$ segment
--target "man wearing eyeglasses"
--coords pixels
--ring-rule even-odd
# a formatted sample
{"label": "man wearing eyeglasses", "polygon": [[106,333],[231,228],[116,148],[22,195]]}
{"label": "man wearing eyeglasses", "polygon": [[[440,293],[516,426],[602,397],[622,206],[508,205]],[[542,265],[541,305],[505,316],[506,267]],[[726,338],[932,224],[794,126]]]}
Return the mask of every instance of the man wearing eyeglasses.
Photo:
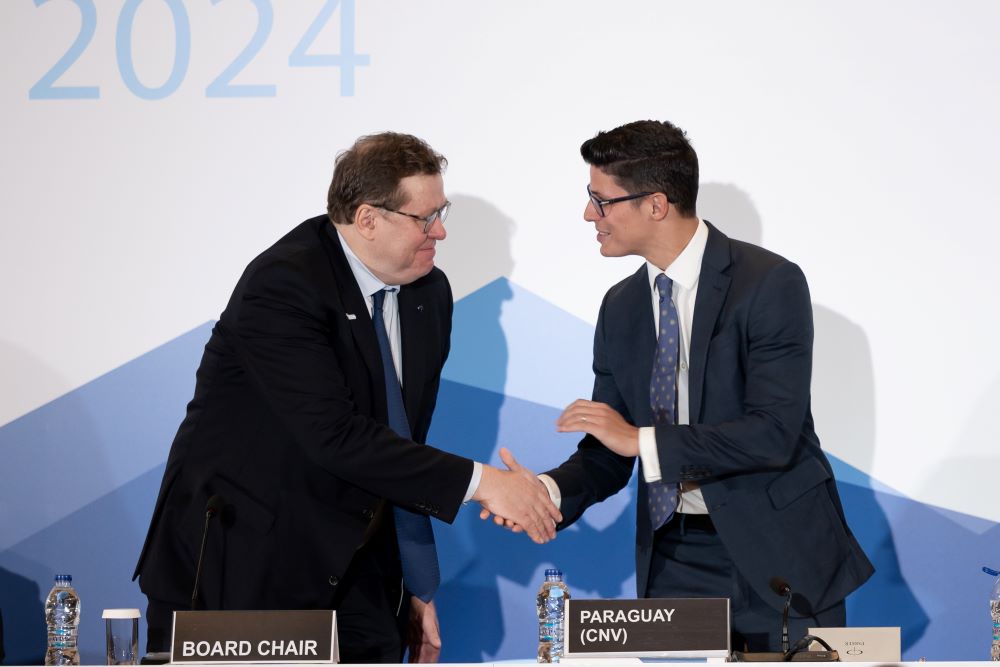
{"label": "man wearing eyeglasses", "polygon": [[758,247],[728,238],[696,214],[699,162],[683,131],[668,122],[639,121],[599,134],[582,145],[581,152],[591,171],[584,218],[595,226],[602,256],[637,256],[646,260],[639,270],[607,291],[596,325],[593,365],[596,379],[591,400],[576,400],[558,417],[558,431],[585,433],[575,453],[563,465],[540,476],[565,516],[560,529],[577,520],[587,507],[618,492],[628,483],[637,458],[640,465],[636,538],[637,593],[641,597],[722,597],[731,599],[733,650],[781,650],[782,579],[793,587],[791,638],[801,637],[808,627],[845,624],[844,597],[868,579],[874,570],[845,521],[831,466],[821,449],[809,410],[813,331],[811,303],[805,278],[797,265]]}
{"label": "man wearing eyeglasses", "polygon": [[452,295],[446,276],[434,266],[435,246],[447,236],[444,225],[449,209],[441,176],[446,160],[421,140],[406,134],[386,133],[363,137],[337,158],[325,214],[301,223],[249,264],[212,333],[198,371],[195,394],[171,448],[151,524],[135,573],[148,600],[148,651],[169,651],[172,611],[188,609],[336,609],[342,662],[400,662],[407,646],[412,661],[436,661],[441,645],[433,599],[440,580],[429,516],[451,523],[463,501],[478,500],[484,509],[523,523],[539,544],[552,538],[560,514],[528,471],[503,471],[422,444],[428,432],[451,331]]}

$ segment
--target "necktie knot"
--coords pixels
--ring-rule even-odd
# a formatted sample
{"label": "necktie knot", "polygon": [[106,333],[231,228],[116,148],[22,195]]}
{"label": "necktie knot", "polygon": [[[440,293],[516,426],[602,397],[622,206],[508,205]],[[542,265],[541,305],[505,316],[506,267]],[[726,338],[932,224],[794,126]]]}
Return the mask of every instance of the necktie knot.
{"label": "necktie knot", "polygon": [[655,283],[661,303],[664,299],[670,299],[672,288],[672,281],[666,274],[662,273],[655,277]]}
{"label": "necktie knot", "polygon": [[397,289],[393,287],[386,287],[379,290],[372,294],[373,306],[373,311],[383,312],[385,298],[388,293],[394,293]]}
{"label": "necktie knot", "polygon": [[373,310],[381,312],[383,308],[386,291],[385,289],[381,289],[372,294],[373,304]]}

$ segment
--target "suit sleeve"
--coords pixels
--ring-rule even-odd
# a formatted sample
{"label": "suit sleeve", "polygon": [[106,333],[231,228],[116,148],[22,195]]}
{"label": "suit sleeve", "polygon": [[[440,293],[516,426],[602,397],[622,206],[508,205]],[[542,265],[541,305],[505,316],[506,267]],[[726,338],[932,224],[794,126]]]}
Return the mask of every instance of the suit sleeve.
{"label": "suit sleeve", "polygon": [[[473,470],[473,461],[397,436],[394,431],[358,410],[352,388],[352,378],[346,377],[340,355],[350,348],[348,331],[334,329],[340,319],[330,317],[317,292],[335,287],[331,282],[317,284],[313,272],[294,261],[279,258],[254,266],[246,277],[244,286],[221,324],[227,329],[227,337],[264,400],[311,461],[340,479],[415,512],[427,513],[449,522],[453,520],[465,494]],[[446,320],[451,316],[450,294],[445,286],[434,305]],[[435,389],[448,344],[447,339],[426,342],[443,350],[432,385]],[[442,327],[446,339],[450,324]]]}
{"label": "suit sleeve", "polygon": [[726,305],[734,312],[733,321],[724,322],[709,343],[706,361],[703,408],[698,424],[656,427],[657,450],[663,481],[703,480],[747,472],[782,469],[793,459],[809,407],[813,330],[811,302],[805,278],[798,266],[787,261],[771,266],[754,286],[735,297],[740,303]]}
{"label": "suit sleeve", "polygon": [[[560,509],[564,518],[558,528],[566,527],[576,521],[590,505],[600,502],[621,490],[629,483],[636,458],[620,456],[607,448],[598,440],[589,434],[580,441],[576,452],[563,464],[547,473],[558,485],[561,496]],[[592,401],[607,403],[632,424],[632,419],[613,377],[607,358],[605,331],[606,296],[601,308],[595,331],[593,365],[595,380]]]}

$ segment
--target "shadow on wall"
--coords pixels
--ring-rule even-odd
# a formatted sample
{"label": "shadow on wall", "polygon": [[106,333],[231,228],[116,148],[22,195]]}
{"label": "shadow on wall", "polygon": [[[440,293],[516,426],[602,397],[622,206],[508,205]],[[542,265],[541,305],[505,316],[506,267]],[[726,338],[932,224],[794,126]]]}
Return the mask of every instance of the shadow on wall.
{"label": "shadow on wall", "polygon": [[[994,520],[943,509],[900,504],[893,521],[906,554],[916,553],[921,569],[935,573],[921,580],[921,595],[927,600],[932,620],[914,654],[932,660],[990,660],[990,623],[988,599],[994,581],[980,570],[983,565],[1000,570],[1000,525]],[[1000,423],[996,420],[997,408],[1000,404],[1000,376],[995,368],[978,368],[981,377],[990,379],[975,402],[969,405],[964,424],[957,425],[952,439],[938,443],[939,449],[948,453],[924,483],[925,488],[937,484],[938,497],[942,488],[953,489],[968,488],[985,489],[995,488],[998,456],[996,445],[1000,438]],[[978,513],[988,516],[996,514],[992,507],[981,507]],[[931,412],[927,419],[941,418]]]}
{"label": "shadow on wall", "polygon": [[[491,204],[479,198],[460,194],[451,197],[452,207],[446,227],[448,237],[437,246],[436,263],[447,275],[451,284],[455,301],[500,277],[509,277],[514,267],[514,261],[510,250],[512,237],[516,229],[516,223]],[[496,312],[498,319],[500,303]],[[499,319],[495,327],[499,330]]]}
{"label": "shadow on wall", "polygon": [[[495,391],[453,381],[443,381],[429,441],[436,446],[500,467],[499,446],[509,446],[523,466],[539,471],[561,462],[575,447],[576,437],[555,433],[554,422],[560,410],[504,394],[508,374],[509,346],[502,322],[514,296],[508,281],[496,279],[508,276],[514,264],[509,250],[515,223],[487,202],[467,196],[455,196],[448,238],[439,247],[439,264],[448,275],[458,298],[476,291],[475,297],[458,302],[452,341],[475,341],[475,354],[453,354],[448,364],[463,363],[460,373],[446,367],[445,377],[470,377]],[[633,511],[624,502],[616,517],[598,526],[582,521],[549,545],[535,545],[523,535],[515,535],[480,520],[475,504],[460,512],[454,526],[435,526],[442,568],[442,587],[436,597],[444,641],[442,660],[450,663],[534,657],[537,630],[534,597],[545,562],[556,564],[566,570],[571,586],[589,589],[604,597],[618,597],[633,573],[631,546],[623,558],[593,557],[634,541]]]}
{"label": "shadow on wall", "polygon": [[[478,509],[474,504],[461,512],[454,525],[437,532],[443,567],[443,586],[437,597],[445,644],[441,659],[448,663],[532,658],[536,647],[537,633],[534,599],[545,565],[562,568],[575,595],[607,598],[634,597],[634,585],[629,585],[634,573],[634,493],[624,491],[625,499],[607,523],[582,520],[560,533],[554,542],[537,546],[525,536],[512,534],[478,518]],[[575,447],[575,438],[555,433],[553,425],[561,410],[448,381],[442,385],[441,399],[450,407],[434,425],[435,442],[448,449],[499,465],[495,452],[501,444],[512,448],[522,465],[539,472],[561,462]],[[487,420],[492,417],[498,400],[503,401],[499,436]],[[599,505],[590,511],[600,513]]]}
{"label": "shadow on wall", "polygon": [[[79,647],[83,664],[96,664],[104,659],[104,632],[100,609],[144,606],[143,597],[130,578],[150,516],[169,442],[191,394],[192,377],[212,324],[207,323],[0,427],[0,486],[0,602],[6,623],[8,664],[41,664],[45,649],[45,631],[42,605],[56,573],[71,573],[82,601]],[[58,485],[59,493],[52,493],[53,474],[70,470],[73,483]],[[18,578],[34,583],[34,594],[19,594]]]}
{"label": "shadow on wall", "polygon": [[[63,541],[47,551],[25,546],[51,526],[58,524],[110,484],[111,473],[103,450],[89,446],[100,437],[92,409],[87,402],[72,392],[54,400],[62,406],[55,414],[50,413],[46,404],[0,426],[0,455],[5,464],[0,470],[0,523],[4,528],[0,536],[0,604],[4,617],[6,664],[43,664],[46,648],[44,602],[56,573],[70,573],[79,578],[78,555],[85,545],[76,543],[70,552]],[[11,361],[10,378],[52,387],[64,386],[67,381],[42,360],[25,349],[0,340],[0,360]],[[59,483],[56,494],[54,475],[72,470],[74,484]],[[103,653],[80,655],[83,660],[91,662]]]}
{"label": "shadow on wall", "polygon": [[[920,639],[928,625],[928,617],[902,575],[893,530],[877,498],[867,471],[872,469],[875,446],[875,403],[873,365],[869,342],[863,330],[841,314],[823,306],[813,304],[815,336],[812,393],[812,406],[818,434],[823,445],[860,472],[850,480],[840,479],[838,483],[849,525],[877,569],[873,578],[848,598],[848,621],[853,626],[901,626],[904,652]],[[701,186],[698,203],[699,214],[732,238],[763,246],[763,225],[749,195],[732,184],[708,183]],[[834,467],[845,471],[835,458]]]}
{"label": "shadow on wall", "polygon": [[[501,276],[508,276],[514,265],[510,245],[515,223],[490,203],[467,195],[451,196],[453,208],[447,224],[448,237],[437,246],[436,264],[448,275],[456,301]],[[503,395],[484,391],[473,392],[479,400],[469,400],[468,387],[442,382],[429,443],[479,461],[490,461],[496,449]],[[445,635],[463,637],[463,644],[489,647],[491,636],[480,636],[465,621],[471,615],[468,606],[471,599],[477,599],[476,608],[484,604],[483,594],[495,604],[498,599],[495,580],[475,582],[476,595],[469,590],[458,591],[457,599],[452,599],[454,573],[454,552],[462,550],[451,543],[455,527],[436,530],[442,569],[442,588],[436,596],[442,628]],[[505,282],[504,289],[491,291],[491,298],[477,301],[476,332],[452,331],[452,339],[473,335],[481,354],[477,362],[478,371],[489,376],[496,386],[505,386],[509,352],[501,321],[503,304],[514,296]],[[453,661],[457,659],[479,660],[456,654],[454,645],[446,641],[441,659]],[[465,519],[472,510],[468,509],[460,514],[459,522]]]}
{"label": "shadow on wall", "polygon": [[[0,566],[0,611],[3,615],[3,647],[6,657],[0,656],[6,664],[17,665],[41,664],[45,655],[46,643],[44,620],[43,593],[35,581],[4,567]],[[36,566],[24,566],[33,571],[40,569]]]}

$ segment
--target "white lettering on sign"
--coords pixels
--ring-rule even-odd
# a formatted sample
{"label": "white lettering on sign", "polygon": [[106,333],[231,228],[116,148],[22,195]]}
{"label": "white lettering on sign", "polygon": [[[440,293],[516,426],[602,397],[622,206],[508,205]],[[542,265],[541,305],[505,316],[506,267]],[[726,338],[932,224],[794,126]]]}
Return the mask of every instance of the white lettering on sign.
{"label": "white lettering on sign", "polygon": [[226,640],[213,642],[203,641],[196,642],[192,641],[183,641],[181,648],[182,657],[244,657],[250,655],[252,646],[249,641]]}
{"label": "white lettering on sign", "polygon": [[[246,657],[252,654],[252,645],[250,641],[243,640],[210,641],[182,641],[181,651],[182,657]],[[318,641],[313,640],[265,640],[258,644],[259,653],[263,656],[290,657],[296,657],[317,656]]]}
{"label": "white lettering on sign", "polygon": [[598,642],[602,643],[613,642],[620,643],[623,647],[627,642],[627,630],[624,628],[583,628],[581,631],[581,644],[585,646],[589,643]]}
{"label": "white lettering on sign", "polygon": [[265,640],[258,643],[258,652],[261,656],[282,657],[294,657],[317,656],[317,641],[313,640]]}
{"label": "white lettering on sign", "polygon": [[658,608],[652,609],[642,609],[614,610],[610,609],[596,610],[583,609],[580,613],[580,622],[593,624],[634,623],[671,622],[675,609]]}

